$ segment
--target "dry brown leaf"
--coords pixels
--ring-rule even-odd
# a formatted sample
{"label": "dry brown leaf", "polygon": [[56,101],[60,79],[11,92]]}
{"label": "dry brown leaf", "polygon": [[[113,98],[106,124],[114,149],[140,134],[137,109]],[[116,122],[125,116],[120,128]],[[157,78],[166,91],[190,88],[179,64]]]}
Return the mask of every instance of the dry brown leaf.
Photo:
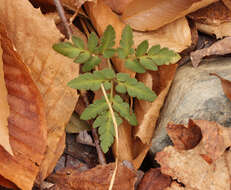
{"label": "dry brown leaf", "polygon": [[225,79],[221,77],[215,73],[211,73],[209,74],[215,76],[219,78],[221,82],[223,90],[225,94],[229,99],[231,102],[231,82],[230,81]]}
{"label": "dry brown leaf", "polygon": [[214,122],[200,120],[191,121],[201,129],[202,137],[201,141],[195,148],[188,150],[184,150],[178,151],[175,147],[171,146],[167,147],[161,152],[157,153],[156,160],[160,163],[161,167],[161,171],[165,174],[169,175],[181,182],[185,185],[186,189],[190,188],[200,190],[210,190],[214,189],[219,190],[230,190],[231,186],[230,177],[231,166],[230,162],[231,156],[231,150],[225,151],[231,144],[231,128],[226,128]]}
{"label": "dry brown leaf", "polygon": [[[87,170],[85,171],[81,171],[81,167],[76,169],[65,169],[54,174],[49,177],[49,181],[55,183],[56,187],[56,189],[63,190],[75,190],[79,189],[84,190],[103,190],[108,189],[110,182],[110,181],[115,165],[113,162],[112,164],[102,165],[100,165],[92,169]],[[126,167],[122,164],[119,164],[113,188],[113,190],[119,190],[124,189],[129,190],[133,190],[136,180],[137,174]]]}
{"label": "dry brown leaf", "polygon": [[[52,45],[58,42],[62,36],[57,29],[52,19],[47,18],[41,14],[40,10],[36,9],[26,0],[18,0],[12,1],[4,0],[0,0],[0,20],[5,23],[10,37],[11,38],[18,53],[22,58],[24,62],[29,68],[31,75],[41,94],[44,102],[48,129],[48,149],[46,153],[46,156],[42,164],[40,177],[43,179],[52,171],[55,166],[57,161],[62,153],[64,149],[58,149],[58,143],[64,141],[61,141],[65,132],[65,126],[71,115],[78,97],[76,91],[66,86],[67,82],[77,76],[79,71],[79,66],[73,63],[70,59],[58,54],[52,49]],[[61,152],[56,152],[57,149]]]}
{"label": "dry brown leaf", "polygon": [[168,187],[169,187],[171,183],[171,177],[164,174],[162,174],[159,168],[155,168],[157,169],[151,169],[145,173],[145,174],[140,184],[139,185],[138,190],[163,190]]}
{"label": "dry brown leaf", "polygon": [[197,67],[204,57],[212,55],[223,55],[231,53],[231,37],[227,37],[223,39],[216,42],[210,46],[210,47],[194,51],[195,52],[191,52],[190,57],[191,57],[192,65],[195,67]]}
{"label": "dry brown leaf", "polygon": [[217,0],[176,0],[175,1],[169,0],[154,0],[156,1],[150,0],[146,0],[145,2],[142,0],[133,0],[125,10],[122,16],[122,20],[127,24],[131,25],[132,28],[141,31],[146,31],[155,30],[180,18],[188,14],[217,1]]}
{"label": "dry brown leaf", "polygon": [[1,42],[3,53],[4,72],[7,90],[8,90],[8,101],[10,108],[10,115],[8,119],[8,125],[10,137],[10,142],[13,150],[14,156],[9,155],[4,149],[0,147],[0,175],[17,185],[20,189],[30,190],[39,171],[39,168],[44,157],[46,145],[46,124],[44,107],[41,95],[35,85],[30,76],[29,72],[23,63],[20,57],[14,49],[10,40],[8,38],[4,26],[0,23],[0,30]]}
{"label": "dry brown leaf", "polygon": [[[174,77],[177,66],[176,63],[175,65],[163,66],[159,67],[159,71],[157,72],[150,72],[146,74],[140,74],[137,76],[139,80],[143,82],[148,86],[149,86],[156,92],[158,96],[155,100],[155,101],[151,103],[146,101],[137,101],[135,105],[135,111],[137,118],[139,124],[138,127],[135,127],[135,137],[137,137],[141,140],[143,144],[150,144],[154,131],[155,127],[155,124],[158,118],[160,110],[164,102],[166,96],[170,87],[172,81]],[[147,84],[150,83],[151,81],[151,84]]]}
{"label": "dry brown leaf", "polygon": [[190,28],[187,19],[184,17],[181,18],[155,31],[146,32],[142,32],[134,31],[133,36],[134,34],[134,39],[135,47],[144,40],[148,40],[150,45],[151,46],[159,44],[163,47],[167,47],[177,52],[180,52],[190,47],[191,43],[192,43],[191,34]]}
{"label": "dry brown leaf", "polygon": [[214,3],[205,8],[199,10],[189,15],[189,17],[195,21],[198,29],[199,30],[203,32],[208,34],[213,35],[215,34],[217,38],[222,38],[227,36],[231,36],[231,28],[230,30],[231,22],[231,11],[220,1],[215,3]]}
{"label": "dry brown leaf", "polygon": [[104,0],[107,5],[114,11],[117,13],[121,14],[121,12],[122,14],[128,5],[129,7],[129,3],[130,3],[134,0]]}
{"label": "dry brown leaf", "polygon": [[9,141],[9,137],[8,122],[7,118],[8,119],[10,112],[8,103],[7,98],[7,90],[5,84],[3,68],[3,64],[2,55],[3,52],[1,46],[1,42],[0,44],[0,93],[0,132],[0,144],[9,154],[13,155],[12,149]]}

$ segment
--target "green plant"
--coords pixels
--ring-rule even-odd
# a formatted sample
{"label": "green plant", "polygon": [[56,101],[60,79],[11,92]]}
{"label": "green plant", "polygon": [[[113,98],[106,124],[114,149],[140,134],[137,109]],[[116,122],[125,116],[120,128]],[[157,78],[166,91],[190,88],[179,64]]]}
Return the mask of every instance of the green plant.
{"label": "green plant", "polygon": [[[125,66],[132,71],[139,73],[143,73],[147,70],[157,71],[159,65],[174,63],[181,57],[178,54],[167,48],[161,48],[159,45],[153,46],[149,49],[149,45],[147,40],[140,43],[136,49],[133,48],[133,36],[132,29],[128,25],[124,28],[120,42],[120,46],[115,49],[115,32],[112,26],[110,24],[104,32],[104,33],[100,40],[94,32],[89,35],[87,47],[85,47],[83,40],[74,36],[72,38],[72,43],[68,42],[62,42],[54,45],[52,48],[63,55],[73,59],[75,63],[82,64],[82,71],[86,73],[80,75],[68,83],[68,86],[80,90],[87,90],[96,91],[100,89],[103,91],[104,96],[87,107],[81,115],[81,119],[86,120],[94,119],[93,127],[98,128],[99,133],[103,152],[107,152],[114,141],[114,137],[116,132],[115,128],[122,123],[123,119],[127,120],[130,125],[134,126],[138,125],[135,114],[131,110],[129,105],[119,94],[127,94],[131,97],[152,102],[156,97],[156,93],[134,78],[131,78],[129,74],[123,73],[115,73],[109,63],[109,68],[101,70],[97,70],[97,66],[101,63],[101,57],[108,59],[114,56],[117,56],[125,61]],[[110,90],[110,94],[106,94],[106,90]]]}

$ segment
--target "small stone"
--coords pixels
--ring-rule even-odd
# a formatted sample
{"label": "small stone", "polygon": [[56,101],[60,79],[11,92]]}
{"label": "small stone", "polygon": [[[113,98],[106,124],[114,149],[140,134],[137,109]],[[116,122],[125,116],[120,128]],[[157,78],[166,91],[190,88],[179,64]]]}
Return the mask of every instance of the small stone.
{"label": "small stone", "polygon": [[220,80],[213,76],[210,76],[209,73],[216,73],[227,80],[231,80],[231,58],[220,58],[218,59],[213,59],[208,60],[202,64],[197,68],[194,68],[190,65],[185,65],[179,68],[176,75],[169,93],[164,106],[161,112],[159,122],[152,141],[151,152],[154,153],[161,151],[164,147],[170,145],[171,141],[167,134],[166,129],[168,122],[173,122],[179,124],[187,124],[189,119],[195,119],[202,120],[215,121],[220,124],[226,127],[231,126],[231,103],[225,95],[221,85]]}

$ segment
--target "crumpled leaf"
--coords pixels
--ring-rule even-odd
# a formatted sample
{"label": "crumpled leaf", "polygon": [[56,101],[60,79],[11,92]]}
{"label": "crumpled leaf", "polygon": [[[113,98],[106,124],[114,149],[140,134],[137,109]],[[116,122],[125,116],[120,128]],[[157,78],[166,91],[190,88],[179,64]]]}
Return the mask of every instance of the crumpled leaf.
{"label": "crumpled leaf", "polygon": [[159,168],[154,168],[156,169],[151,169],[145,173],[145,174],[141,182],[138,187],[138,190],[163,190],[168,187],[169,187],[171,183],[171,177],[164,174],[162,174]]}
{"label": "crumpled leaf", "polygon": [[10,115],[8,119],[8,125],[11,144],[14,156],[9,155],[1,146],[0,149],[0,175],[2,176],[16,185],[21,189],[27,190],[31,190],[39,170],[39,168],[44,157],[46,146],[46,136],[47,132],[44,107],[42,98],[37,88],[31,78],[29,72],[20,57],[14,49],[13,45],[7,36],[4,26],[1,22],[0,25],[0,36],[3,53],[4,72],[7,90],[8,90],[8,103],[10,107]]}
{"label": "crumpled leaf", "polygon": [[190,57],[191,57],[192,65],[195,67],[197,67],[204,57],[212,55],[223,55],[231,53],[231,37],[227,37],[223,39],[216,42],[210,46],[210,47],[194,51],[195,52],[191,52]]}
{"label": "crumpled leaf", "polygon": [[[78,189],[85,190],[103,190],[108,189],[110,182],[110,180],[115,166],[114,162],[110,164],[104,165],[99,165],[96,167],[85,171],[81,171],[81,167],[77,169],[65,169],[56,173],[57,174],[53,174],[49,177],[49,181],[50,181],[56,184],[56,189],[63,190],[74,190]],[[135,183],[137,174],[121,164],[119,164],[113,188],[113,190],[119,190],[124,189],[129,190],[133,190],[134,188]]]}
{"label": "crumpled leaf", "polygon": [[175,0],[176,1],[168,0],[154,0],[156,1],[150,0],[146,0],[145,2],[141,0],[133,0],[125,10],[122,16],[122,19],[125,23],[130,25],[133,29],[140,31],[148,31],[155,30],[180,18],[186,16],[186,15],[210,4],[216,1],[218,0],[215,0]]}
{"label": "crumpled leaf", "polygon": [[13,156],[13,154],[9,139],[8,120],[7,120],[10,114],[9,107],[7,99],[7,90],[5,84],[3,68],[3,64],[2,55],[3,52],[1,46],[1,41],[0,44],[0,92],[1,90],[0,97],[0,136],[1,136],[0,140],[0,144],[7,152]]}
{"label": "crumpled leaf", "polygon": [[219,78],[221,82],[223,90],[226,96],[227,96],[230,101],[231,101],[231,82],[230,81],[225,79],[221,77],[215,73],[211,73],[209,74],[215,76]]}
{"label": "crumpled leaf", "polygon": [[219,1],[208,6],[195,12],[190,14],[189,17],[195,21],[196,25],[196,26],[200,31],[208,34],[213,35],[215,34],[217,38],[221,38],[229,36],[231,36],[231,28],[230,30],[231,22],[231,14],[229,9],[220,1]]}
{"label": "crumpled leaf", "polygon": [[0,0],[0,19],[6,26],[10,38],[11,38],[18,53],[24,62],[29,68],[32,78],[42,95],[45,106],[46,117],[47,121],[48,139],[48,149],[42,164],[40,174],[40,178],[43,179],[52,171],[56,164],[56,163],[63,151],[64,145],[57,147],[59,143],[66,142],[61,139],[65,138],[65,126],[71,116],[73,110],[78,97],[76,91],[70,88],[65,84],[78,75],[79,70],[79,66],[74,63],[70,59],[58,54],[52,49],[52,45],[58,42],[62,36],[57,29],[52,19],[43,16],[39,9],[34,9],[32,5],[26,0],[18,0],[12,1],[4,0]]}
{"label": "crumpled leaf", "polygon": [[[210,190],[214,189],[219,190],[228,190],[231,188],[230,177],[231,166],[230,162],[231,156],[231,151],[226,149],[231,146],[231,128],[226,128],[214,122],[205,121],[201,120],[194,120],[189,122],[189,126],[196,125],[201,129],[202,137],[201,141],[194,148],[187,150],[177,150],[175,147],[171,146],[166,147],[162,152],[157,153],[156,159],[160,164],[162,173],[172,176],[172,177],[185,185],[185,189],[191,188],[201,190]],[[171,134],[168,135],[172,138]]]}

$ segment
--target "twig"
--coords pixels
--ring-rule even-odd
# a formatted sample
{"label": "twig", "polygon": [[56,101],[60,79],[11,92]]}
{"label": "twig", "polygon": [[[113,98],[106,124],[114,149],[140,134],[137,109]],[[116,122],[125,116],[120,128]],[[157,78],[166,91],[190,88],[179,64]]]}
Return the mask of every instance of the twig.
{"label": "twig", "polygon": [[[59,15],[68,33],[68,34],[69,39],[72,35],[72,32],[66,18],[62,4],[61,5],[60,0],[54,0],[54,2],[55,4]],[[96,129],[92,128],[92,132],[95,144],[97,151],[99,162],[101,164],[106,164],[106,160],[99,143],[99,139],[98,134]],[[81,93],[81,94],[83,97],[84,102],[87,107],[89,104],[88,98],[87,98],[85,93]],[[91,120],[89,124],[92,124]]]}
{"label": "twig", "polygon": [[68,38],[69,40],[72,35],[72,32],[67,21],[64,11],[62,4],[61,5],[60,0],[54,0],[54,3],[57,9],[59,15],[64,25],[66,30],[67,30],[68,36]]}

